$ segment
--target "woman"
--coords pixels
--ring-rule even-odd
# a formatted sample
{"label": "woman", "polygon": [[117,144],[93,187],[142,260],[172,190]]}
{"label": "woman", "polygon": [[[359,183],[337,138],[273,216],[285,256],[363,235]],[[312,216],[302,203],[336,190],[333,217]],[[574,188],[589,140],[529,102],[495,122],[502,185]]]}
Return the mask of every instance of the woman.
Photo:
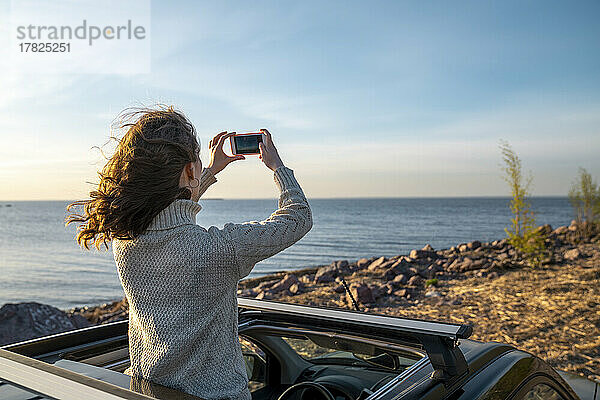
{"label": "woman", "polygon": [[222,230],[212,226],[207,229],[195,224],[196,215],[202,208],[197,202],[206,189],[216,181],[215,176],[230,163],[245,158],[241,156],[227,156],[223,151],[223,144],[233,133],[221,132],[210,141],[211,161],[207,168],[203,168],[199,156],[199,146],[194,128],[184,115],[172,108],[161,107],[157,109],[138,111],[128,116],[132,122],[121,125],[127,131],[101,173],[98,189],[90,193],[91,199],[70,204],[84,206],[84,215],[72,214],[66,223],[80,223],[76,239],[82,247],[89,248],[90,242],[98,248],[111,242],[119,276],[129,303],[129,349],[131,365],[127,372],[133,376],[142,378],[204,398],[249,399],[248,379],[238,338],[237,303],[237,282],[249,274],[255,264],[287,248],[304,236],[312,228],[312,217],[308,202],[290,169],[283,165],[268,130],[262,130],[266,139],[260,146],[260,159],[274,174],[274,180],[280,192],[279,207],[267,220],[239,224],[227,223]]}

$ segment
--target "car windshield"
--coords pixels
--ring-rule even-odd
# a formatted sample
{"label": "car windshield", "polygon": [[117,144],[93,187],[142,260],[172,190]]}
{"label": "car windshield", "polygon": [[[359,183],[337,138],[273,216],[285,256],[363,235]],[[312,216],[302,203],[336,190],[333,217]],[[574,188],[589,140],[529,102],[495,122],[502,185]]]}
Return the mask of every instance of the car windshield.
{"label": "car windshield", "polygon": [[403,370],[409,367],[419,360],[422,356],[416,352],[396,351],[381,348],[374,345],[338,339],[332,339],[327,336],[297,336],[291,337],[287,336],[281,337],[296,353],[304,359],[316,364],[325,363],[332,363],[369,366],[377,367],[392,370]]}

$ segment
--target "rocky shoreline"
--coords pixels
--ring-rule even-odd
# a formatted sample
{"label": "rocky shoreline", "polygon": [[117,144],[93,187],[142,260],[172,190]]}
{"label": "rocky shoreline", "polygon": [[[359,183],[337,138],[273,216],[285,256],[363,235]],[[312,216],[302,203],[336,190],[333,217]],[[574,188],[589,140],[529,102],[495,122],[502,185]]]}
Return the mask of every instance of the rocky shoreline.
{"label": "rocky shoreline", "polygon": [[[542,357],[556,368],[600,380],[600,232],[599,226],[577,224],[573,222],[570,226],[562,226],[554,230],[548,225],[537,228],[545,235],[549,253],[540,268],[530,268],[521,254],[504,239],[482,243],[478,241],[459,244],[448,249],[436,250],[429,245],[395,257],[375,257],[353,261],[339,260],[325,266],[277,273],[240,281],[238,296],[338,308],[355,308],[352,299],[345,291],[344,281],[361,311],[425,319],[469,323],[474,326],[473,340],[505,342]],[[125,299],[111,303],[62,311],[54,309],[58,314],[47,320],[60,321],[71,328],[120,320],[128,318],[128,303]],[[4,305],[0,311],[0,343],[7,343],[7,314],[18,315],[18,309],[4,310],[8,306],[18,306],[22,305]],[[39,324],[31,333],[41,337],[44,326]],[[36,320],[53,314],[46,309]],[[60,322],[46,328],[58,328]]]}

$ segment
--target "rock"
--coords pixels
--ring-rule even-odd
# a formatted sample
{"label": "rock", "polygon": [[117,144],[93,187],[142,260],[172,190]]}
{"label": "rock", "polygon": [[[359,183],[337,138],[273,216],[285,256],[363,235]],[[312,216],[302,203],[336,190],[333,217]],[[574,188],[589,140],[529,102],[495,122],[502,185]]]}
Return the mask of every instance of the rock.
{"label": "rock", "polygon": [[422,251],[431,252],[435,251],[434,250],[433,248],[430,244],[426,244],[422,249]]}
{"label": "rock", "polygon": [[0,309],[0,345],[9,344],[44,336],[68,331],[91,325],[86,319],[80,316],[71,317],[66,313],[54,307],[39,303],[31,302],[29,303],[5,304]]}
{"label": "rock", "polygon": [[[350,287],[350,291],[359,304],[367,304],[374,303],[375,301],[373,294],[371,290],[368,285],[364,284],[352,284]],[[347,299],[348,304],[351,304],[351,299]]]}
{"label": "rock", "polygon": [[398,286],[400,285],[404,285],[408,282],[408,278],[404,274],[400,274],[396,276],[395,277],[391,283],[394,285]]}
{"label": "rock", "polygon": [[378,285],[374,284],[372,284],[368,285],[374,299],[376,299],[383,295],[385,291],[385,289],[384,289]]}
{"label": "rock", "polygon": [[426,298],[427,297],[441,297],[441,293],[435,290],[430,290],[425,293]]}
{"label": "rock", "polygon": [[369,264],[368,269],[369,271],[373,271],[377,269],[384,264],[387,260],[387,258],[382,256],[382,257],[379,258],[375,260],[371,263]]}
{"label": "rock", "polygon": [[459,270],[462,271],[470,270],[473,263],[473,261],[471,258],[465,257],[460,265]]}
{"label": "rock", "polygon": [[317,283],[325,283],[334,281],[334,277],[336,276],[337,272],[335,265],[329,265],[331,266],[320,267],[315,275],[314,282]]}
{"label": "rock", "polygon": [[422,286],[423,282],[423,278],[422,278],[418,275],[414,275],[407,281],[408,286]]}
{"label": "rock", "polygon": [[458,250],[461,252],[466,252],[468,249],[468,245],[466,244],[462,244],[458,246]]}
{"label": "rock", "polygon": [[290,287],[288,290],[291,295],[294,295],[302,293],[303,289],[303,287],[301,283],[299,282],[290,286]]}
{"label": "rock", "polygon": [[380,287],[380,295],[388,295],[392,294],[395,288],[394,287],[392,284],[389,283]]}
{"label": "rock", "polygon": [[268,281],[264,281],[259,283],[255,288],[256,291],[261,291],[274,285],[278,283],[278,280],[270,280]]}
{"label": "rock", "polygon": [[576,231],[578,228],[577,224],[578,225],[576,220],[572,220],[571,223],[568,228],[569,231]]}
{"label": "rock", "polygon": [[394,297],[395,296],[400,297],[406,297],[406,298],[410,297],[409,291],[406,289],[400,289],[393,292]]}
{"label": "rock", "polygon": [[535,233],[537,233],[543,235],[547,235],[551,234],[553,230],[550,224],[547,224],[540,226],[535,229]]}
{"label": "rock", "polygon": [[468,243],[467,242],[467,247],[469,250],[473,250],[477,249],[481,247],[481,242],[476,240]]}
{"label": "rock", "polygon": [[346,260],[342,260],[340,261],[336,261],[337,267],[341,270],[347,269],[349,265],[348,261]]}
{"label": "rock", "polygon": [[569,261],[575,260],[580,257],[581,257],[581,253],[579,249],[575,248],[574,249],[568,250],[565,252],[563,256],[565,260],[571,260]]}
{"label": "rock", "polygon": [[397,274],[393,268],[389,268],[391,269],[386,270],[383,276],[384,280],[387,281],[393,280]]}
{"label": "rock", "polygon": [[552,234],[557,235],[561,235],[565,233],[569,230],[567,226],[561,226],[557,228],[552,232]]}
{"label": "rock", "polygon": [[415,249],[410,252],[409,256],[410,258],[415,260],[422,259],[429,257],[437,257],[437,255],[433,250],[433,248],[431,251],[427,250],[417,250]]}
{"label": "rock", "polygon": [[272,299],[274,297],[272,292],[268,290],[262,290],[255,298],[255,299],[264,300]]}
{"label": "rock", "polygon": [[299,280],[297,278],[294,274],[286,274],[282,279],[282,280],[277,283],[270,288],[270,289],[274,294],[277,293],[290,289],[291,286],[300,284]]}
{"label": "rock", "polygon": [[498,260],[503,261],[507,260],[509,258],[509,254],[506,252],[502,252],[497,255]]}
{"label": "rock", "polygon": [[342,284],[339,285],[334,288],[334,291],[337,293],[343,293],[345,290],[344,285]]}
{"label": "rock", "polygon": [[438,265],[434,264],[431,264],[425,271],[425,276],[428,278],[432,278],[437,275],[437,273],[441,271],[442,270]]}
{"label": "rock", "polygon": [[494,271],[490,272],[489,272],[487,276],[488,279],[494,279],[498,277],[499,276],[498,272]]}
{"label": "rock", "polygon": [[370,260],[366,258],[361,258],[363,259],[358,260],[356,264],[359,269],[362,269],[368,266],[370,262]]}
{"label": "rock", "polygon": [[69,315],[69,317],[76,329],[78,329],[88,327],[91,325],[89,321],[81,315],[77,314]]}
{"label": "rock", "polygon": [[457,258],[453,260],[447,268],[448,271],[457,271],[463,259]]}
{"label": "rock", "polygon": [[245,289],[241,290],[238,290],[238,295],[241,297],[255,297],[256,295],[256,291],[253,289]]}

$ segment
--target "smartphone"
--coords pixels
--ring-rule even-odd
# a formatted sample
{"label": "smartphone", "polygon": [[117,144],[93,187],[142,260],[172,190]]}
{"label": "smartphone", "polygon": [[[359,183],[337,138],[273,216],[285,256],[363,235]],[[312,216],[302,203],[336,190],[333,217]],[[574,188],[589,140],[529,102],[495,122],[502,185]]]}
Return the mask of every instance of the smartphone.
{"label": "smartphone", "polygon": [[242,134],[237,134],[230,137],[232,152],[235,155],[239,155],[260,154],[259,143],[263,142],[263,133],[244,133]]}

